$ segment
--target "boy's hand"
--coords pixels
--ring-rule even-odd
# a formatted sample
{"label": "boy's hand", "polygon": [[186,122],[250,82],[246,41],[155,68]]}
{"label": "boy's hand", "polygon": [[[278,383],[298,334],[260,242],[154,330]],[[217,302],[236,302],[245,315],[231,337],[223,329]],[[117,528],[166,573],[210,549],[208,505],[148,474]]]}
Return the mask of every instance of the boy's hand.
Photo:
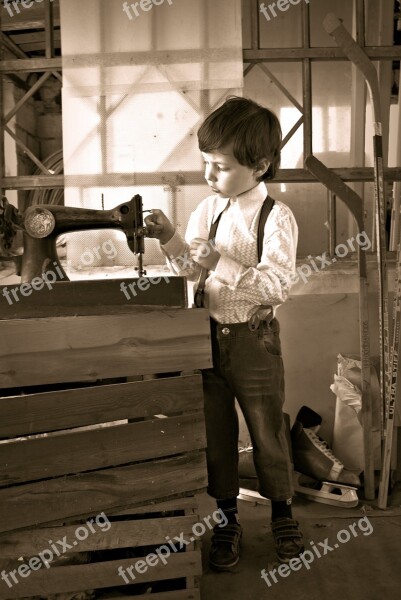
{"label": "boy's hand", "polygon": [[145,224],[148,231],[147,236],[153,238],[157,238],[163,245],[167,243],[173,236],[175,232],[174,227],[165,214],[161,210],[157,209],[152,209],[152,213],[145,218]]}
{"label": "boy's hand", "polygon": [[209,270],[214,270],[220,258],[220,254],[215,248],[212,241],[200,238],[196,238],[191,241],[190,248],[190,253],[192,259],[203,267]]}

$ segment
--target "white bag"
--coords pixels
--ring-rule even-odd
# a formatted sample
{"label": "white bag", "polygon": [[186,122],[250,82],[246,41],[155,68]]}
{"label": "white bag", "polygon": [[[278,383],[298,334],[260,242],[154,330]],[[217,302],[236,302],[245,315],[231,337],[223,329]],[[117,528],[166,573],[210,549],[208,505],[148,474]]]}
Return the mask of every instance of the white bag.
{"label": "white bag", "polygon": [[[364,457],[363,430],[361,422],[362,399],[361,386],[361,362],[352,358],[346,357],[338,354],[338,375],[334,375],[334,383],[330,387],[331,391],[337,396],[333,435],[332,449],[334,454],[344,465],[347,469],[362,472],[364,468]],[[381,428],[380,405],[380,387],[376,370],[372,364],[371,369],[371,395],[373,414],[372,425],[374,460],[375,469],[379,470],[381,465]]]}

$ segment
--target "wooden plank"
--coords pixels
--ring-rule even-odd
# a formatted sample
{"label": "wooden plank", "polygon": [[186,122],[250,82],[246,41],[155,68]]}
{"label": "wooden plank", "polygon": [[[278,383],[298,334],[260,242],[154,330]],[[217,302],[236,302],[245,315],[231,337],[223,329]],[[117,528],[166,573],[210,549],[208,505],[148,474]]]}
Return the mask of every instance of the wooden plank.
{"label": "wooden plank", "polygon": [[[128,312],[138,306],[152,306],[157,307],[161,310],[166,307],[183,308],[188,306],[186,278],[164,273],[154,277],[129,277],[122,279],[111,279],[76,281],[58,281],[49,285],[41,283],[42,289],[35,290],[31,287],[29,296],[23,296],[21,292],[21,286],[0,286],[0,319],[30,318],[92,315],[115,314],[115,307],[123,307]],[[50,266],[49,270],[54,272],[54,268]],[[14,289],[14,295],[10,292]]]}
{"label": "wooden plank", "polygon": [[[0,558],[15,559],[20,556],[29,557],[36,555],[41,551],[50,547],[49,540],[66,540],[64,547],[56,542],[56,548],[65,554],[119,548],[126,548],[164,544],[167,536],[174,541],[174,537],[183,534],[183,539],[189,542],[193,534],[192,527],[200,520],[197,515],[186,516],[138,519],[131,521],[109,521],[107,516],[100,514],[93,517],[90,527],[86,524],[69,526],[36,528],[20,532],[0,534]],[[204,526],[206,530],[211,529],[218,521],[210,520],[211,527]],[[87,539],[79,539],[88,534]],[[56,558],[56,552],[53,553]]]}
{"label": "wooden plank", "polygon": [[[28,8],[20,5],[18,9],[9,1],[11,14],[5,7],[1,7],[2,23],[2,30],[9,31],[25,29],[32,29],[44,27],[44,11],[42,3],[33,3],[33,5]],[[59,18],[60,14],[59,5],[59,0],[52,0],[55,14],[59,25]]]}
{"label": "wooden plank", "polygon": [[28,72],[62,70],[62,61],[61,57],[51,58],[44,58],[39,58],[22,59],[12,60],[5,60],[0,62],[0,72],[6,73],[9,72],[13,73],[22,72]]}
{"label": "wooden plank", "polygon": [[[192,588],[194,589],[182,590],[176,590],[167,592],[153,593],[151,600],[201,600],[199,588]],[[100,600],[137,600],[142,597],[137,595],[133,596],[130,595],[118,596],[114,594],[109,596],[107,595],[102,595]],[[143,599],[146,596],[142,595]]]}
{"label": "wooden plank", "polygon": [[[92,589],[98,589],[125,585],[124,580],[118,572],[119,566],[125,570],[143,559],[128,559],[111,561],[75,566],[54,567],[50,569],[43,569],[29,573],[29,577],[25,579],[18,577],[18,583],[9,588],[2,579],[0,583],[0,599],[2,600],[34,596],[47,597],[51,594],[56,594],[66,592],[77,592]],[[134,578],[131,583],[140,583],[200,575],[202,574],[201,553],[198,549],[197,551],[173,553],[165,560],[166,565],[160,560],[156,565],[151,567],[145,563],[147,570],[141,574],[137,571],[133,572]]]}
{"label": "wooden plank", "polygon": [[202,451],[167,459],[121,467],[110,468],[94,472],[68,476],[4,489],[0,490],[0,532],[10,531],[42,524],[48,524],[90,517],[103,511],[107,512],[112,509],[121,510],[129,507],[144,506],[156,500],[162,501],[205,490],[207,483],[207,477],[205,453]]}
{"label": "wooden plank", "polygon": [[[44,29],[45,25],[45,21],[44,18],[32,18],[30,19],[26,19],[19,21],[11,20],[7,22],[2,25],[2,30],[6,32],[14,32],[16,31],[27,30]],[[60,19],[54,19],[54,27],[60,27]]]}
{"label": "wooden plank", "polygon": [[[139,64],[157,64],[161,61],[166,64],[170,63],[201,62],[205,60],[213,61],[213,52],[205,50],[194,50],[181,51],[161,51],[150,53],[138,52],[135,57],[130,53],[122,53],[108,57],[104,56],[105,66],[111,66],[135,64],[135,60]],[[348,60],[339,48],[328,48],[289,48],[284,49],[278,48],[254,50],[243,50],[243,56],[244,62],[272,61],[298,61],[306,58],[324,60]],[[37,58],[14,60],[5,60],[0,62],[0,72],[8,72],[15,73],[23,71],[30,72],[62,69],[62,57],[50,58]],[[387,47],[365,47],[365,51],[372,60],[399,60],[401,56],[401,46],[391,46]],[[77,57],[68,57],[67,67],[74,67],[79,66]],[[99,55],[93,55],[90,62],[99,65]],[[215,60],[224,60],[224,54],[216,54]],[[43,21],[40,28],[44,27]],[[56,19],[55,24],[58,24]]]}
{"label": "wooden plank", "polygon": [[146,506],[138,507],[134,509],[127,509],[123,511],[114,512],[114,511],[108,513],[114,516],[145,514],[175,511],[185,511],[187,515],[192,511],[197,511],[199,507],[197,498],[193,495],[188,497],[181,498],[178,500],[176,499],[163,502],[152,503]]}
{"label": "wooden plank", "polygon": [[72,389],[0,398],[0,438],[39,433],[110,422],[122,419],[131,419],[162,414],[167,415],[175,413],[202,410],[203,406],[202,380],[200,375],[189,375],[182,377],[172,377],[143,381]]}
{"label": "wooden plank", "polygon": [[27,189],[50,188],[50,189],[57,188],[64,188],[64,175],[50,175],[46,176],[42,175],[25,176],[21,176],[7,177],[3,178],[0,183],[5,189]]}
{"label": "wooden plank", "polygon": [[65,382],[80,381],[156,373],[187,371],[211,367],[210,334],[209,316],[207,309],[172,309],[156,310],[146,307],[135,307],[135,311],[121,315],[63,317],[43,319],[19,319],[0,322],[0,386],[5,388]]}
{"label": "wooden plank", "polygon": [[72,474],[140,461],[175,455],[205,448],[206,443],[203,412],[163,419],[153,419],[130,424],[124,424],[87,431],[75,431],[37,439],[0,443],[0,486],[6,486],[58,476]]}
{"label": "wooden plank", "polygon": [[[34,51],[43,50],[45,45],[41,42],[31,42],[33,43],[20,44],[20,47],[23,51],[28,53]],[[61,49],[61,41],[59,40],[60,41],[55,41],[54,46],[55,49]]]}
{"label": "wooden plank", "polygon": [[53,0],[44,0],[44,7],[43,5],[45,16],[45,54],[46,58],[50,58],[54,57],[54,19]]}
{"label": "wooden plank", "polygon": [[[28,33],[21,33],[9,35],[9,39],[11,39],[16,45],[20,46],[24,44],[35,43],[41,43],[44,48],[45,40],[45,32],[43,31],[35,32],[37,31],[31,31]],[[61,37],[61,32],[59,29],[54,31],[54,37],[55,41],[60,41]]]}
{"label": "wooden plank", "polygon": [[[2,181],[5,173],[5,154],[4,133],[2,128],[2,124],[0,124],[0,193],[2,198],[4,192],[3,185]],[[4,78],[0,73],[0,118],[2,119],[5,111],[4,94]],[[2,43],[0,43],[0,63],[2,62],[4,55],[4,48]],[[0,11],[0,31],[2,26],[3,15]]]}
{"label": "wooden plank", "polygon": [[[16,190],[50,188],[62,188],[65,184],[65,179],[63,175],[54,175],[44,176],[40,175],[26,176],[21,176],[15,177],[5,177],[0,180],[0,185],[5,189]],[[118,173],[110,174],[102,182],[102,187],[111,187],[129,185],[142,186],[163,185],[162,177],[175,177],[176,173],[156,172],[150,173],[122,174]],[[334,168],[333,171],[347,182],[359,182],[363,181],[372,182],[374,178],[373,168],[369,167]],[[305,169],[280,169],[274,183],[307,183],[316,182],[315,178]],[[185,172],[185,185],[204,185],[204,178],[202,172]],[[84,175],[77,180],[76,185],[79,189],[91,187],[97,184],[100,176]],[[392,167],[385,169],[385,177],[387,181],[401,181],[401,167]]]}
{"label": "wooden plank", "polygon": [[[304,59],[327,60],[331,61],[336,60],[348,60],[340,48],[336,47],[312,48],[299,48],[266,48],[257,50],[253,49],[243,50],[243,58],[244,62],[252,62],[267,61],[271,62],[280,61],[300,61]],[[401,46],[365,46],[363,49],[372,60],[399,60],[401,57]]]}

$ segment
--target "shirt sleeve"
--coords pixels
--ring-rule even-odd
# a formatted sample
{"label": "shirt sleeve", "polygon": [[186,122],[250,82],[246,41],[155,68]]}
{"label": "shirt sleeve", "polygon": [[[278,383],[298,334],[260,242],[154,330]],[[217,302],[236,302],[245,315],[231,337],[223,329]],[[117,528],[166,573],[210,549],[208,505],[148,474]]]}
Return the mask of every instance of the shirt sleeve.
{"label": "shirt sleeve", "polygon": [[247,267],[233,260],[229,255],[222,253],[210,282],[211,287],[227,287],[235,291],[238,297],[246,299],[257,306],[264,305],[278,305],[283,303],[288,297],[291,285],[294,281],[296,262],[296,251],[298,239],[298,228],[294,217],[290,209],[284,204],[276,203],[271,212],[266,222],[264,234],[262,257],[257,267]]}
{"label": "shirt sleeve", "polygon": [[195,238],[208,239],[209,235],[208,218],[208,212],[209,198],[207,198],[191,213],[186,230],[185,239],[176,231],[173,237],[165,244],[160,246],[162,251],[165,255],[169,264],[174,272],[178,275],[187,277],[191,281],[196,281],[199,277],[201,269],[200,265],[191,259],[189,242]]}

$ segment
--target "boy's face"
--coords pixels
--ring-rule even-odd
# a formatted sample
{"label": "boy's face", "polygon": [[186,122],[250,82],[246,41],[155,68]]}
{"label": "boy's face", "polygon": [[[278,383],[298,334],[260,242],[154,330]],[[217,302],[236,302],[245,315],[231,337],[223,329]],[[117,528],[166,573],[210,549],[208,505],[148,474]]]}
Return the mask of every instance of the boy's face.
{"label": "boy's face", "polygon": [[258,184],[257,177],[260,176],[260,172],[246,166],[241,165],[233,155],[232,143],[210,153],[202,152],[205,166],[205,178],[209,186],[214,192],[222,197],[230,197],[237,196],[253,188]]}

